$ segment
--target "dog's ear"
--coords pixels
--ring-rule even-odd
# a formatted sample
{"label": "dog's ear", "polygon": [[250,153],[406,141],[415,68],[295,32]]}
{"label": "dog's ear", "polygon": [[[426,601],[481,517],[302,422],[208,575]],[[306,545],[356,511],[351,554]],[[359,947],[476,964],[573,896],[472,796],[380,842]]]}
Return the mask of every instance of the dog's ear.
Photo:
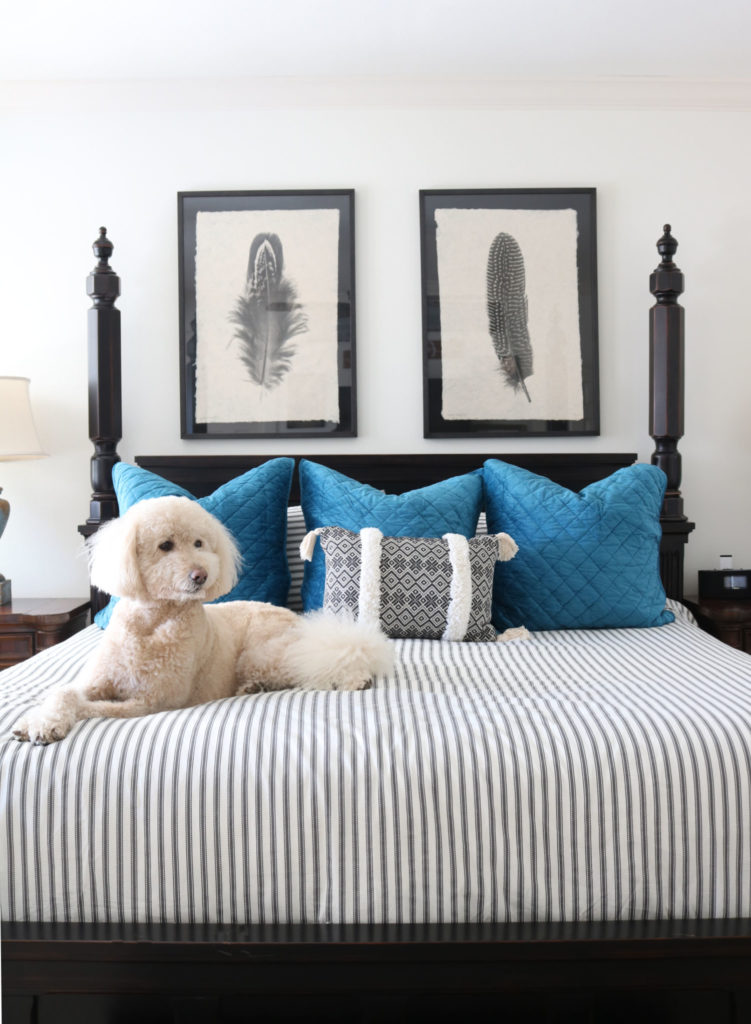
{"label": "dog's ear", "polygon": [[136,599],[145,597],[144,586],[138,563],[137,549],[138,524],[135,517],[126,516],[110,521],[98,530],[90,539],[87,544],[91,584],[101,590],[115,596]]}
{"label": "dog's ear", "polygon": [[213,518],[211,542],[214,549],[219,558],[220,566],[218,578],[204,593],[204,600],[210,602],[228,593],[237,584],[238,574],[242,561],[242,557],[231,533],[217,520]]}

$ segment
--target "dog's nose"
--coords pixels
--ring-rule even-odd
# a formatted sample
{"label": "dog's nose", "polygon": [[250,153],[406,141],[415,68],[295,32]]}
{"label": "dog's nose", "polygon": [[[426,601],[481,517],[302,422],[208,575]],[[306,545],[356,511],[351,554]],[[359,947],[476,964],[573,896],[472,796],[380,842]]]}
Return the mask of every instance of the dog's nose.
{"label": "dog's nose", "polygon": [[207,581],[207,571],[197,568],[190,572],[190,578],[196,585],[201,586]]}

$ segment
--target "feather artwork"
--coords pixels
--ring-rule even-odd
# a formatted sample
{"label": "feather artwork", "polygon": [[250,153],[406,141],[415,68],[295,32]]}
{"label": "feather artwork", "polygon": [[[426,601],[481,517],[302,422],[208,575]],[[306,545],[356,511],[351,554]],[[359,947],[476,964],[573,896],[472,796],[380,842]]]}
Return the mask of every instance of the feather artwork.
{"label": "feather artwork", "polygon": [[237,326],[235,337],[239,343],[239,354],[252,382],[267,390],[277,387],[290,369],[296,349],[292,339],[308,330],[307,317],[298,301],[295,287],[284,275],[283,246],[277,234],[259,233],[254,238],[250,248],[245,289],[228,318]]}
{"label": "feather artwork", "polygon": [[489,249],[487,273],[487,301],[490,336],[506,382],[515,392],[521,389],[530,403],[531,399],[524,380],[533,373],[533,357],[528,328],[528,307],[526,293],[524,258],[518,243],[514,237],[501,231],[494,239]]}

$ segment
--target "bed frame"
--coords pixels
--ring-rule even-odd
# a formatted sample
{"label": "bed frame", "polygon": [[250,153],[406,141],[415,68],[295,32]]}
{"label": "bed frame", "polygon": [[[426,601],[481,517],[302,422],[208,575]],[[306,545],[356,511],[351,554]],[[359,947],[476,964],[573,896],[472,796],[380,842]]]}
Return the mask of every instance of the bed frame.
{"label": "bed frame", "polygon": [[[342,1021],[493,1019],[500,1014],[504,1021],[641,1021],[751,1022],[751,920],[726,920],[549,924],[391,925],[187,926],[10,923],[2,927],[3,1021],[36,1024],[48,1022],[171,1021]],[[655,302],[650,312],[650,433],[656,442],[652,460],[667,473],[668,486],[662,512],[661,571],[667,594],[680,600],[683,592],[683,550],[693,525],[683,513],[679,440],[683,433],[683,309],[678,303],[684,279],[673,260],[677,245],[667,225],[657,245],[662,260],[649,279]],[[113,248],[103,227],[93,249],[99,260],[86,285],[94,304],[89,312],[89,424],[93,446],[91,514],[79,531],[86,537],[118,512],[111,477],[121,433],[119,278],[108,264]],[[304,456],[396,494],[474,468],[495,454],[454,454]],[[264,456],[140,456],[136,462],[202,496],[233,476],[264,461]],[[634,454],[503,454],[499,456],[576,490],[635,460]],[[296,478],[290,503],[299,501]],[[92,592],[95,609],[104,597]]]}

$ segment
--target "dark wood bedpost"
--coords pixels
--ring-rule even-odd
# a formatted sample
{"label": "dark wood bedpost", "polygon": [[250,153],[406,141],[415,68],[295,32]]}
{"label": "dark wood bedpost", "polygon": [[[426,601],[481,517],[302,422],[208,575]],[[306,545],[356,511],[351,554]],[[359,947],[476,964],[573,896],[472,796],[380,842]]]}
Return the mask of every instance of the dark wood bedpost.
{"label": "dark wood bedpost", "polygon": [[[112,470],[119,457],[116,451],[122,432],[120,311],[113,305],[120,294],[120,278],[108,264],[114,247],[106,235],[106,228],[102,227],[92,249],[99,260],[87,279],[86,288],[93,304],[88,313],[88,374],[89,436],[95,448],[91,460],[91,494],[89,518],[78,530],[85,537],[89,537],[105,522],[119,515],[112,479]],[[96,613],[108,598],[92,588],[92,614]]]}
{"label": "dark wood bedpost", "polygon": [[656,445],[651,461],[666,473],[667,487],[661,514],[663,534],[661,549],[661,573],[668,597],[683,598],[683,566],[684,546],[694,525],[684,516],[681,492],[681,458],[677,444],[684,431],[684,310],[677,300],[684,288],[684,276],[673,260],[678,244],[668,223],[656,245],[662,261],[650,276],[650,290],[657,300],[650,310],[650,398],[649,431]]}

